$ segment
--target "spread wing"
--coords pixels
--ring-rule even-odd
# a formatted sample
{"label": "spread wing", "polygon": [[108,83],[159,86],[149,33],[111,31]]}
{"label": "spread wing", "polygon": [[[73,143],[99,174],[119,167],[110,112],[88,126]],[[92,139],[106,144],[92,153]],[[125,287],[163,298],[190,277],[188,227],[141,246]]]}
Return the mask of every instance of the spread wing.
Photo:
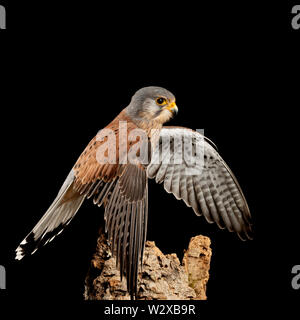
{"label": "spread wing", "polygon": [[[120,164],[119,149],[124,150],[119,141],[119,121],[115,121],[107,127],[115,133],[111,136],[116,138],[115,142],[116,150],[116,157],[114,163],[105,163],[101,161],[101,157],[106,153],[97,154],[101,146],[107,141],[109,145],[114,144],[105,139],[99,139],[99,133],[90,143],[84,151],[73,168],[75,176],[74,188],[80,195],[84,195],[88,198],[93,197],[93,203],[99,206],[104,205],[105,209],[104,217],[105,221],[105,229],[108,234],[108,238],[111,244],[112,253],[116,258],[117,264],[120,268],[121,277],[126,273],[127,284],[128,290],[132,297],[137,294],[137,281],[139,264],[142,264],[142,260],[147,228],[148,204],[148,188],[146,171],[142,165],[137,164]],[[134,124],[127,122],[128,131],[135,128]],[[125,140],[127,151],[133,143]]]}
{"label": "spread wing", "polygon": [[214,148],[208,143],[206,138],[199,133],[186,128],[169,127],[165,127],[161,130],[159,142],[153,154],[151,162],[147,169],[147,174],[149,178],[155,178],[157,183],[163,183],[165,190],[169,193],[173,193],[177,199],[181,199],[185,202],[187,206],[192,207],[194,211],[197,215],[203,215],[209,223],[216,223],[221,229],[226,228],[231,232],[236,232],[242,240],[251,239],[251,215],[245,198],[236,178],[228,166]]}

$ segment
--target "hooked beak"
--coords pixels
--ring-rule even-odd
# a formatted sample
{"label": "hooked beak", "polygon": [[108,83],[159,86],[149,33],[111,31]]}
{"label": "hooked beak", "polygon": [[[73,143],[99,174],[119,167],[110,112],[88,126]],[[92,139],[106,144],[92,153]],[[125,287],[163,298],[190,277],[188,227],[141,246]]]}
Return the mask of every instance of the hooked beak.
{"label": "hooked beak", "polygon": [[172,113],[173,115],[174,116],[178,114],[178,108],[175,102],[170,103],[167,107],[164,108],[166,109]]}

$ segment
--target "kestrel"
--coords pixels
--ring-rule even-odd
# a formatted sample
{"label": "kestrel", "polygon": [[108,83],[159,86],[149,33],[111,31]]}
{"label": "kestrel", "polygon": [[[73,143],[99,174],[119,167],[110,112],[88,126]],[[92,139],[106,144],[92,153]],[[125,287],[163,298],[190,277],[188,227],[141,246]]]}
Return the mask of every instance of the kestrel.
{"label": "kestrel", "polygon": [[216,223],[221,229],[226,228],[231,232],[236,232],[242,240],[251,239],[251,216],[246,200],[235,176],[213,146],[202,134],[187,128],[162,126],[178,112],[174,95],[169,91],[160,87],[146,87],[137,91],[133,96],[130,103],[108,126],[101,130],[89,143],[71,170],[54,201],[41,219],[16,250],[16,259],[20,260],[27,254],[32,254],[40,247],[48,243],[69,224],[85,199],[93,198],[94,204],[104,207],[105,230],[122,277],[126,275],[128,290],[132,298],[136,297],[138,288],[137,283],[139,264],[142,265],[143,252],[146,239],[148,212],[148,178],[155,178],[157,183],[163,183],[166,191],[173,194],[178,200],[182,200],[199,216],[203,215],[209,223]]}

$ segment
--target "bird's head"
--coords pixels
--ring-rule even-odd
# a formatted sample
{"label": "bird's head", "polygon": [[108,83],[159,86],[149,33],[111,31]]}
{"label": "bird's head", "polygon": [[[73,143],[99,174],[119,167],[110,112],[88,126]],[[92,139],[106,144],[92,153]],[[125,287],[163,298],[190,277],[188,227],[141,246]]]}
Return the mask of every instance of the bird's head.
{"label": "bird's head", "polygon": [[140,89],[133,96],[129,105],[127,108],[127,112],[132,119],[148,121],[154,120],[162,124],[168,121],[178,113],[178,109],[175,102],[175,98],[173,94],[169,91],[160,87],[151,86]]}

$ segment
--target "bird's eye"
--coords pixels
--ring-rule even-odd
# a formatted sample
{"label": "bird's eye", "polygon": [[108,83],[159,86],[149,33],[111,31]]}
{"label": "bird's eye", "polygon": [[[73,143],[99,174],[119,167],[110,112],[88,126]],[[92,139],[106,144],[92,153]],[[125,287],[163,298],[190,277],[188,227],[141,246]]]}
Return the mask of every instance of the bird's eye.
{"label": "bird's eye", "polygon": [[166,102],[166,99],[161,97],[156,99],[156,103],[161,106],[162,104],[163,106]]}

